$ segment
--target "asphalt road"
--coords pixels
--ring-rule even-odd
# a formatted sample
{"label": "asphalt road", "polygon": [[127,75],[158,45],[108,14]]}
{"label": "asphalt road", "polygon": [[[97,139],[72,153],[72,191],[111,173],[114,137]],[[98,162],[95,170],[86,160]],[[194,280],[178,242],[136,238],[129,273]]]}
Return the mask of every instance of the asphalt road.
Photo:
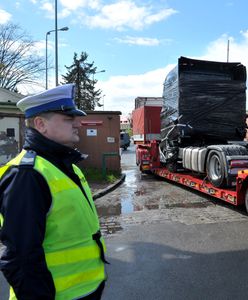
{"label": "asphalt road", "polygon": [[[127,150],[122,152],[122,168],[126,176],[125,182],[114,191],[96,200],[97,207],[108,250],[107,256],[111,264],[107,266],[108,279],[102,300],[143,300],[216,299],[248,299],[248,218],[243,209],[237,209],[228,204],[220,202],[187,189],[156,178],[149,175],[142,177],[135,164],[134,145]],[[7,287],[0,278],[0,300],[7,300]]]}
{"label": "asphalt road", "polygon": [[248,289],[247,281],[248,261],[248,244],[247,221],[234,223],[221,223],[198,225],[184,225],[177,222],[168,221],[162,224],[136,225],[123,232],[107,237],[108,257],[111,265],[107,266],[108,274],[108,281],[104,293],[103,300],[161,300],[170,299],[174,300],[197,299],[224,299],[248,299]]}
{"label": "asphalt road", "polygon": [[123,170],[126,174],[126,180],[119,188],[107,195],[97,200],[97,204],[108,249],[108,258],[111,263],[107,268],[108,278],[103,300],[147,300],[224,299],[248,299],[248,218],[243,209],[236,209],[231,206],[187,189],[150,176],[141,176],[135,164],[134,146],[122,152],[122,164]]}

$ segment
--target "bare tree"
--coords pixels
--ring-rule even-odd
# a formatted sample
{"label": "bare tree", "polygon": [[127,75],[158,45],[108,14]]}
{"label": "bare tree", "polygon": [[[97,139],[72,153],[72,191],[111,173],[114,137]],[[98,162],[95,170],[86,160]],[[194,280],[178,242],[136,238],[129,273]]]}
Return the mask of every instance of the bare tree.
{"label": "bare tree", "polygon": [[17,25],[10,23],[0,26],[0,87],[2,87],[12,91],[17,91],[19,84],[24,84],[37,83],[38,79],[45,70],[44,63],[44,58],[39,56],[35,52],[35,42]]}

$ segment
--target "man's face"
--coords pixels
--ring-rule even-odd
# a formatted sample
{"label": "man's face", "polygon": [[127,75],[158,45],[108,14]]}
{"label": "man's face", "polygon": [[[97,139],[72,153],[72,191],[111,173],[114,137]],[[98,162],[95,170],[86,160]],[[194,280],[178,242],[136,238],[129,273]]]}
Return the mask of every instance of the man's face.
{"label": "man's face", "polygon": [[79,133],[78,129],[80,126],[80,118],[78,117],[66,115],[58,113],[53,113],[48,117],[50,118],[42,118],[44,122],[43,126],[42,131],[39,130],[43,135],[49,139],[66,146],[73,147],[75,143],[79,141]]}

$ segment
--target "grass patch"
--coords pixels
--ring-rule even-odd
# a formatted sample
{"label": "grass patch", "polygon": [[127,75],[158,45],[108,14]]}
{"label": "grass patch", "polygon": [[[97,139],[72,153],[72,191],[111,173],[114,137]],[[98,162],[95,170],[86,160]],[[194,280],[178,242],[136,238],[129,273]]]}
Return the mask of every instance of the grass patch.
{"label": "grass patch", "polygon": [[109,171],[107,170],[106,174],[106,178],[103,178],[102,174],[102,170],[91,168],[86,168],[88,169],[84,169],[83,172],[88,182],[97,182],[101,183],[104,182],[113,183],[121,177],[121,173],[116,171]]}

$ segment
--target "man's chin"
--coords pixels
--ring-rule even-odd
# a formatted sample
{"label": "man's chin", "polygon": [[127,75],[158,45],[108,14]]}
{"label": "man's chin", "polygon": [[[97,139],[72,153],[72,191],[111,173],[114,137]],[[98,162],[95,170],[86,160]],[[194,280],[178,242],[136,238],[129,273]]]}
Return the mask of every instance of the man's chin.
{"label": "man's chin", "polygon": [[75,146],[80,140],[80,139],[78,136],[77,138],[73,138],[70,142],[63,144],[65,145],[72,148],[75,148]]}
{"label": "man's chin", "polygon": [[76,141],[74,142],[79,142],[80,141],[80,137],[78,136],[76,136],[74,140]]}
{"label": "man's chin", "polygon": [[74,144],[78,143],[80,140],[79,136],[75,136],[72,142]]}

